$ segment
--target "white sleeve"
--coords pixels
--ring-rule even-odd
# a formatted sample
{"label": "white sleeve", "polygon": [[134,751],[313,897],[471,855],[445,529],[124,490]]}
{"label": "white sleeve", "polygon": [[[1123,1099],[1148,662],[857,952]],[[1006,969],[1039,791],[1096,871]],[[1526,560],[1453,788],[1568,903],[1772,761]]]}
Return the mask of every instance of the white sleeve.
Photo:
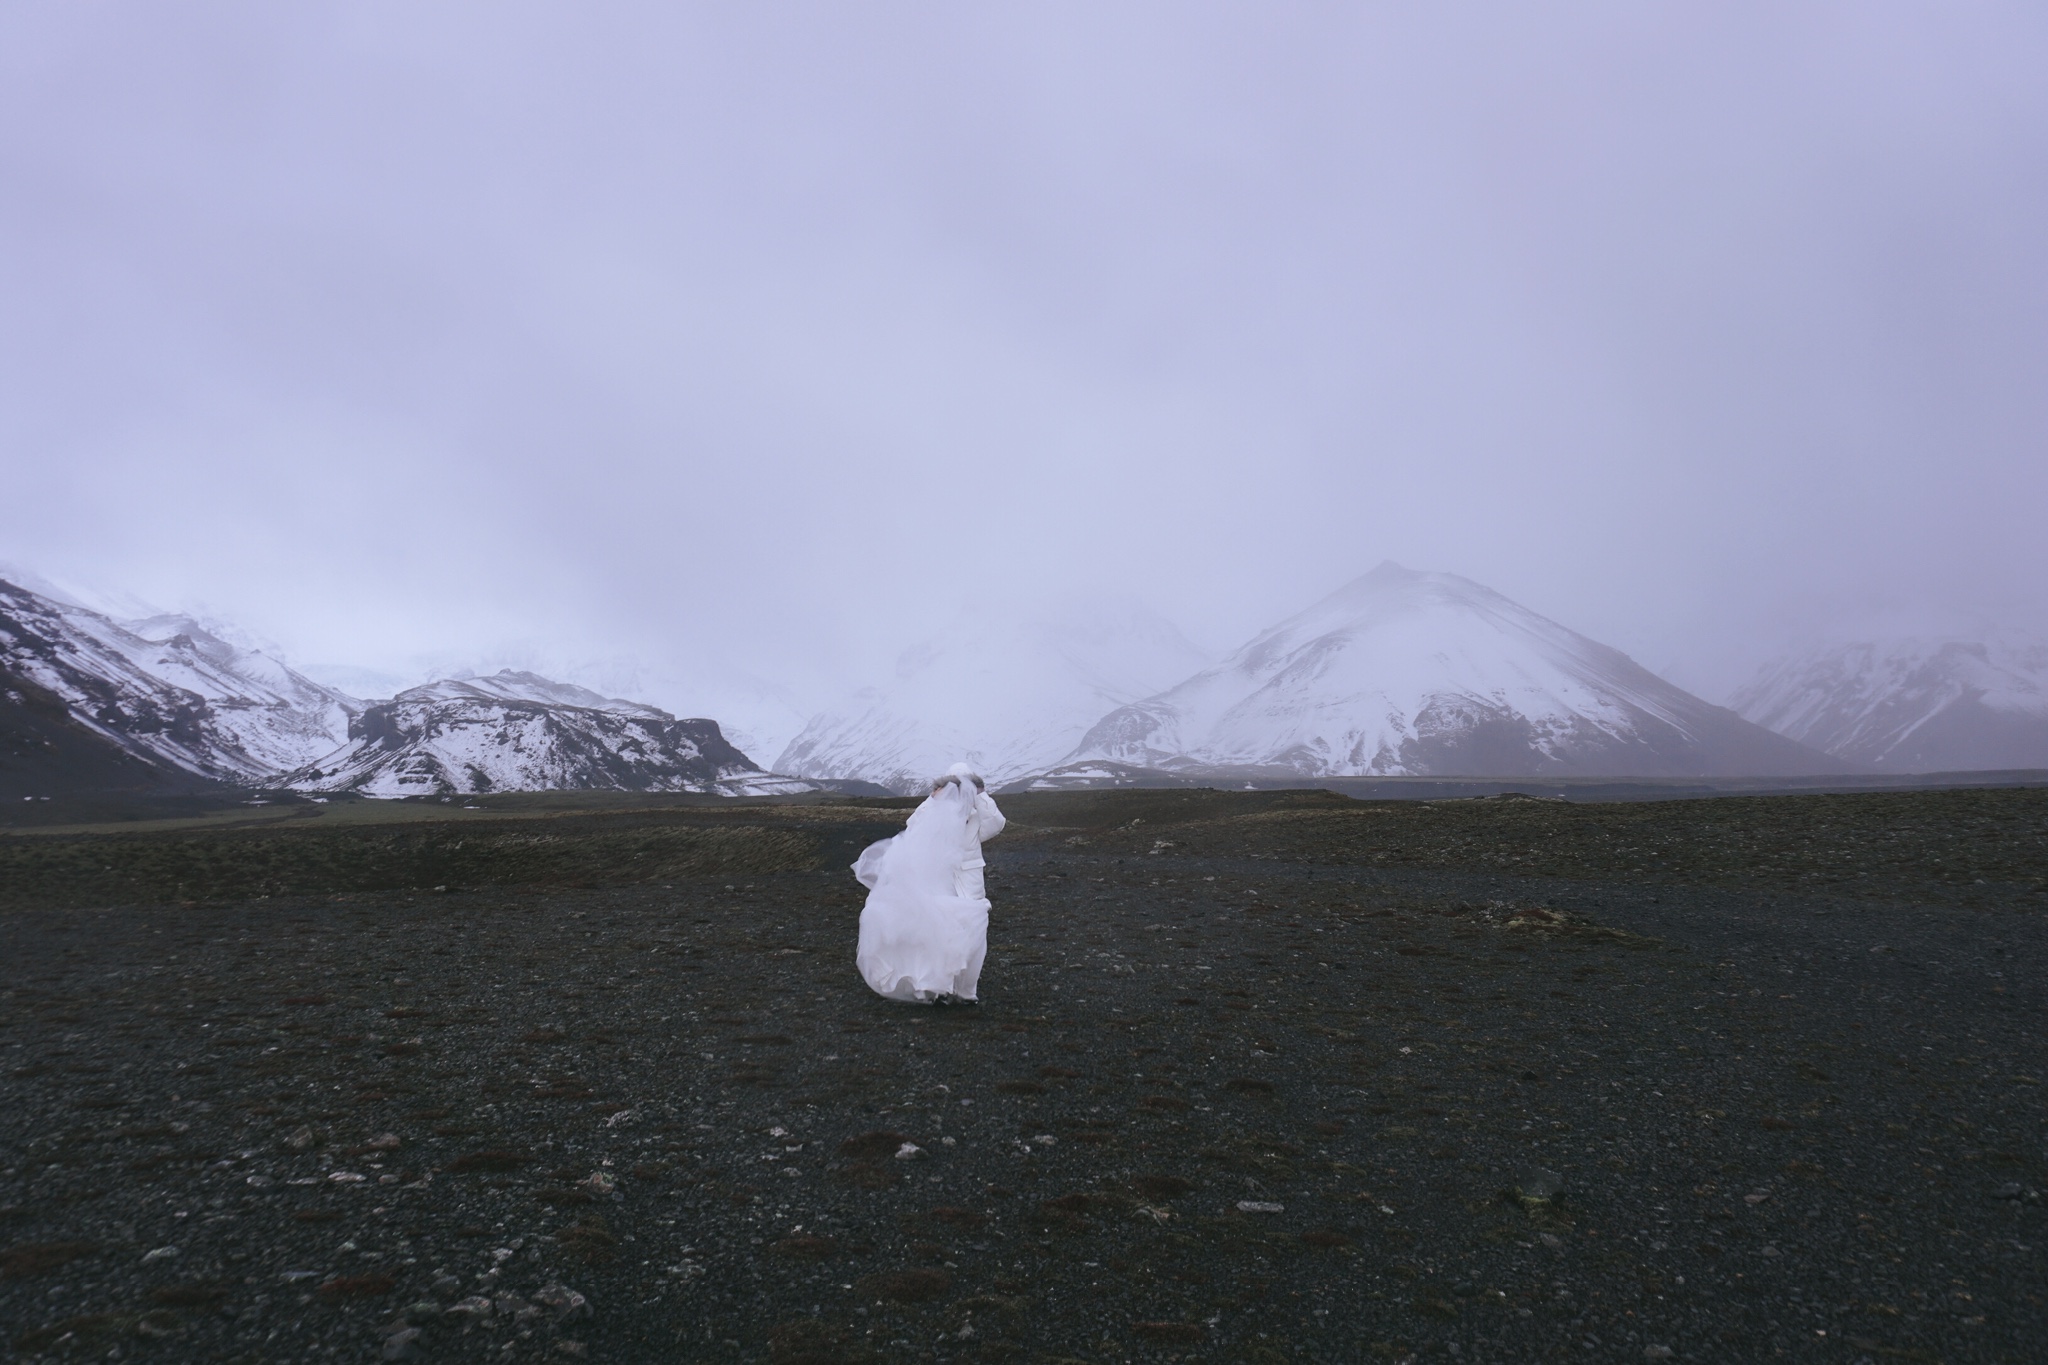
{"label": "white sleeve", "polygon": [[976,805],[978,832],[979,839],[984,842],[1000,833],[1006,825],[1006,818],[986,791],[977,794]]}

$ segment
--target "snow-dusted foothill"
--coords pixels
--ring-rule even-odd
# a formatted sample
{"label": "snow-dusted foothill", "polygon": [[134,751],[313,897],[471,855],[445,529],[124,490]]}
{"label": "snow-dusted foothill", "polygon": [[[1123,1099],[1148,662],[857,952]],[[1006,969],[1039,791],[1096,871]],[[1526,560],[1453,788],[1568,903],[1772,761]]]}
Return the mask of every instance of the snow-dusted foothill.
{"label": "snow-dusted foothill", "polygon": [[2021,639],[1957,639],[1920,636],[1854,641],[1817,647],[1767,665],[1731,699],[1731,706],[1751,721],[1833,755],[1888,771],[1911,772],[2048,768],[2048,643]]}

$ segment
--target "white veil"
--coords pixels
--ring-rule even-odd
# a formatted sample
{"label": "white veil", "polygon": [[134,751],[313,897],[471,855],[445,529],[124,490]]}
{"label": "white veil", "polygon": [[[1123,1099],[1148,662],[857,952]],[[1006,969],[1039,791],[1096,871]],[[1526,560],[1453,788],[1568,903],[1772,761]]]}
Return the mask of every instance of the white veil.
{"label": "white veil", "polygon": [[954,888],[953,872],[964,858],[977,855],[979,846],[973,828],[975,791],[971,782],[963,782],[950,773],[936,784],[932,795],[912,813],[902,833],[868,846],[854,865],[855,877],[874,891],[885,885],[913,892],[952,895]]}

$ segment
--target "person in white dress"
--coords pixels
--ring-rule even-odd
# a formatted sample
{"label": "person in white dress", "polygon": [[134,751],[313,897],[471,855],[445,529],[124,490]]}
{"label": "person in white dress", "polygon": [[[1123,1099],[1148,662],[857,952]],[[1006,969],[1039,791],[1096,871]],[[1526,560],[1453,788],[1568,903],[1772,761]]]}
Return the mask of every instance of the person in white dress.
{"label": "person in white dress", "polygon": [[935,781],[930,796],[912,813],[902,833],[869,846],[852,867],[857,879],[870,890],[861,916],[856,963],[868,986],[884,998],[913,1003],[974,1003],[985,955],[990,904],[985,894],[982,843],[1000,832],[1006,821],[979,777],[963,762]]}

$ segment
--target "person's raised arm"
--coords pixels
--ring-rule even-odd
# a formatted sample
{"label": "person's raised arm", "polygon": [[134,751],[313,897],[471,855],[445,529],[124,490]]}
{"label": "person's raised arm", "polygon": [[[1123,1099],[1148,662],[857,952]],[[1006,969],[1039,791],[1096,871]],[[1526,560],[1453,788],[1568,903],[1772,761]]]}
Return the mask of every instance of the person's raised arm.
{"label": "person's raised arm", "polygon": [[984,842],[1001,832],[1006,825],[1006,818],[986,791],[977,793],[975,804],[979,839]]}

